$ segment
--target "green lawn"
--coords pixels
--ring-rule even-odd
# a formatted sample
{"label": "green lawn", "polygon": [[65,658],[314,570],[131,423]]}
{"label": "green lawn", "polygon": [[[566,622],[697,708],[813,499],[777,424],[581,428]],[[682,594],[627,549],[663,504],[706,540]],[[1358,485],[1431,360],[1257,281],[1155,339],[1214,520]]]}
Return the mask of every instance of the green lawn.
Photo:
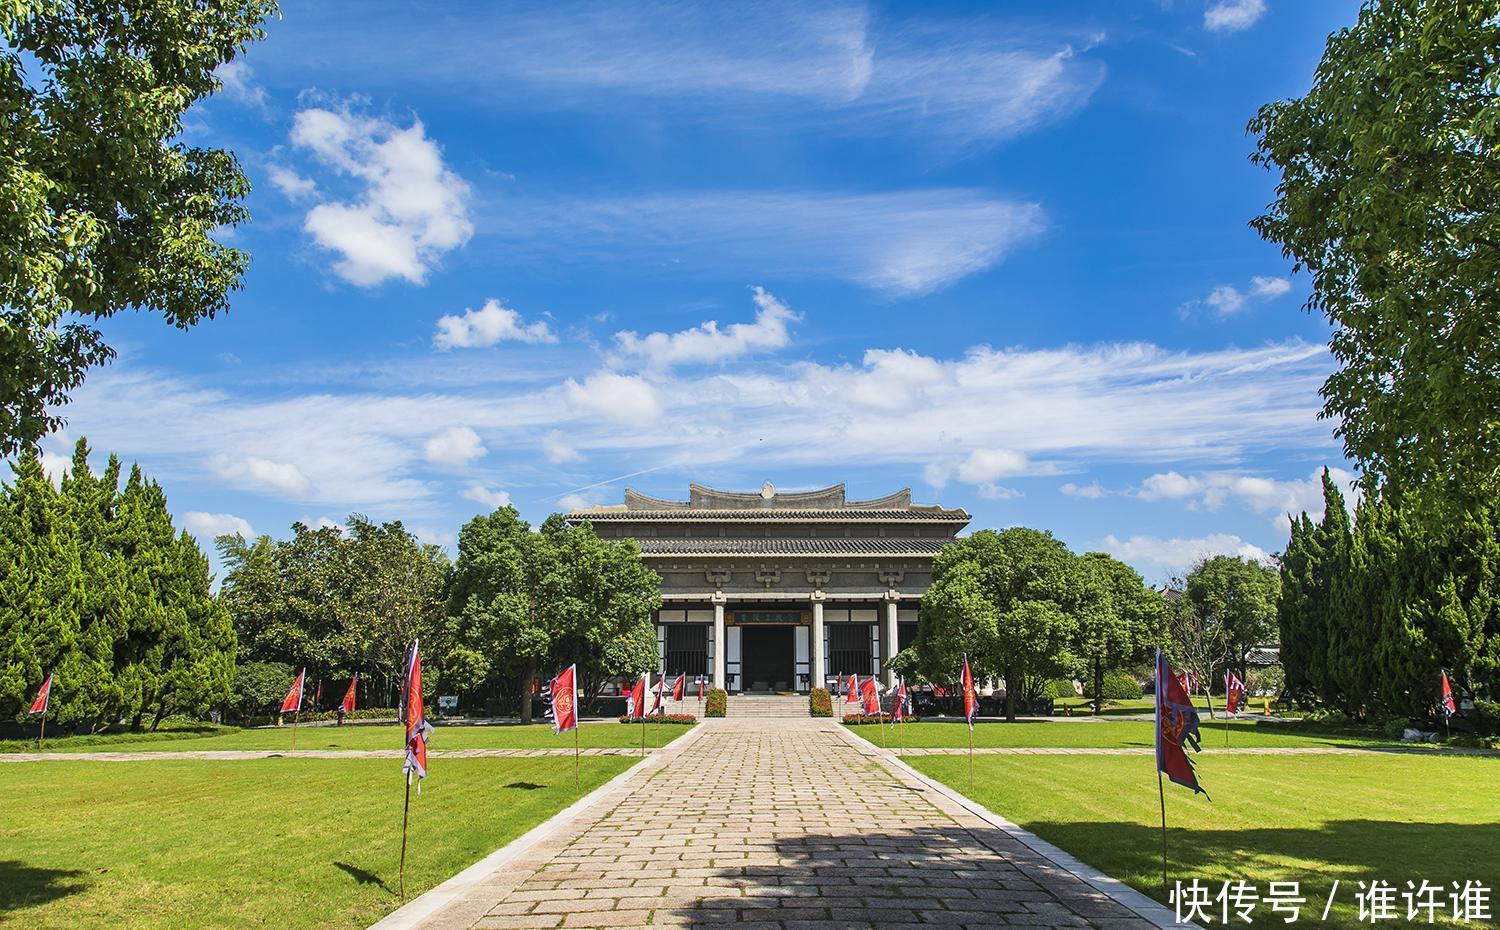
{"label": "green lawn", "polygon": [[[1500,759],[1369,754],[1358,756],[1251,757],[1199,756],[1198,775],[1214,801],[1167,783],[1167,810],[1172,878],[1219,882],[1244,878],[1266,890],[1268,881],[1301,881],[1308,904],[1297,925],[1317,925],[1334,879],[1342,881],[1329,926],[1359,927],[1354,896],[1359,881],[1385,880],[1403,890],[1407,880],[1448,884],[1473,880],[1490,886],[1492,906],[1500,881],[1500,818]],[[1164,902],[1160,876],[1160,816],[1156,777],[1150,759],[1129,757],[975,757],[973,790],[968,786],[968,760],[965,756],[911,757],[909,763],[1091,864]],[[1256,911],[1259,926],[1283,926],[1281,918]]]}
{"label": "green lawn", "polygon": [[[1153,746],[1153,722],[1147,721],[1100,720],[1096,721],[980,721],[972,732],[974,747],[1141,748]],[[1230,724],[1229,747],[1251,748],[1311,746],[1368,746],[1384,743],[1374,737],[1326,734],[1299,730],[1300,724],[1258,725],[1252,722],[1236,721]],[[966,748],[969,737],[967,725],[961,721],[943,722],[929,721],[900,725],[898,733],[888,727],[856,726],[850,730],[881,746],[920,748]],[[1226,745],[1223,719],[1202,722],[1202,746],[1207,749],[1218,749]]]}
{"label": "green lawn", "polygon": [[[364,927],[399,905],[396,894],[403,788],[398,762],[385,760],[300,760],[217,762],[174,760],[135,763],[59,762],[0,764],[0,797],[5,798],[0,833],[0,924],[29,928],[213,928],[232,925],[295,928]],[[575,801],[573,758],[434,760],[420,797],[413,791],[407,873],[408,896],[427,890]],[[583,758],[584,793],[633,764],[626,757]]]}
{"label": "green lawn", "polygon": [[[292,748],[292,726],[247,730],[224,728],[212,735],[164,739],[155,734],[121,734],[105,743],[72,739],[48,740],[45,747],[48,752],[129,751],[268,750],[283,751]],[[571,749],[574,744],[572,733],[555,735],[550,724],[478,726],[480,725],[437,725],[429,745],[432,750],[495,748],[546,748]],[[400,749],[403,743],[401,726],[394,724],[351,724],[343,727],[311,726],[298,728],[295,747],[300,750]],[[588,748],[640,746],[642,728],[610,720],[584,724],[579,730],[579,745]],[[662,746],[691,729],[690,725],[661,724],[659,729]],[[658,725],[648,722],[645,735],[647,748],[656,745]],[[22,751],[34,751],[35,743],[18,747]]]}

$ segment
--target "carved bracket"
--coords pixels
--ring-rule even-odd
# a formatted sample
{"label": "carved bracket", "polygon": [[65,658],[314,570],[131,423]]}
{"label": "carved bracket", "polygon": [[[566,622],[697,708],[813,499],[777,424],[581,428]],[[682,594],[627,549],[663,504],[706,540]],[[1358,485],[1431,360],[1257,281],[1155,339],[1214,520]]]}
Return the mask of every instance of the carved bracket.
{"label": "carved bracket", "polygon": [[879,575],[881,582],[888,586],[893,587],[902,583],[904,579],[904,570],[882,570]]}
{"label": "carved bracket", "polygon": [[756,582],[764,584],[767,588],[780,582],[780,571],[775,569],[760,569],[756,571]]}
{"label": "carved bracket", "polygon": [[705,576],[707,583],[713,586],[716,590],[721,589],[729,583],[731,577],[731,573],[727,567],[713,567],[705,570]]}
{"label": "carved bracket", "polygon": [[807,583],[814,588],[821,588],[827,585],[832,574],[828,571],[823,569],[810,569],[805,572]]}

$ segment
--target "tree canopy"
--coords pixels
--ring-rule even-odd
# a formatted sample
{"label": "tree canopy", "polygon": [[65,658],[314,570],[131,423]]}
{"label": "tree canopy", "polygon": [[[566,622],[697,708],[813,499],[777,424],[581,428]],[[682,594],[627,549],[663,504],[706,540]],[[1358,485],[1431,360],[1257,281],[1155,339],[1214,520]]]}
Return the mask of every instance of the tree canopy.
{"label": "tree canopy", "polygon": [[1356,24],[1331,35],[1307,95],[1266,105],[1249,125],[1259,142],[1254,161],[1281,173],[1275,200],[1252,225],[1313,278],[1309,308],[1323,312],[1334,326],[1331,347],[1340,367],[1323,385],[1324,413],[1369,478],[1462,508],[1494,499],[1500,477],[1500,341],[1495,335],[1500,308],[1500,105],[1500,0],[1371,0],[1362,7]]}
{"label": "tree canopy", "polygon": [[58,409],[89,369],[114,355],[93,323],[130,307],[158,313],[183,329],[226,309],[229,293],[238,288],[247,263],[247,254],[216,241],[215,234],[248,218],[242,202],[250,187],[233,154],[225,150],[187,145],[181,139],[184,113],[220,87],[214,70],[263,35],[262,23],[277,9],[273,0],[74,0],[64,3],[21,0],[0,5],[0,278],[0,455],[10,455],[61,424]]}

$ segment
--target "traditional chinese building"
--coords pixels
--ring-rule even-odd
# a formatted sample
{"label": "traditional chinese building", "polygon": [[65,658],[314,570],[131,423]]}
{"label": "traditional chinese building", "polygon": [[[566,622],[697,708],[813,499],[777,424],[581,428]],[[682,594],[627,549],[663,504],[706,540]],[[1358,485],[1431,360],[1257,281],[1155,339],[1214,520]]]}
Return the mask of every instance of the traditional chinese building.
{"label": "traditional chinese building", "polygon": [[915,635],[920,599],[930,585],[932,559],[971,519],[967,511],[912,503],[909,488],[878,499],[849,501],[842,484],[815,491],[785,493],[768,483],[757,493],[723,492],[691,484],[687,501],[657,499],[626,489],[624,503],[571,510],[569,522],[590,522],[603,539],[633,538],[646,564],[662,577],[662,604],[656,615],[663,674],[710,675],[713,685],[734,692],[803,691],[850,673],[891,677],[884,660],[909,645]]}

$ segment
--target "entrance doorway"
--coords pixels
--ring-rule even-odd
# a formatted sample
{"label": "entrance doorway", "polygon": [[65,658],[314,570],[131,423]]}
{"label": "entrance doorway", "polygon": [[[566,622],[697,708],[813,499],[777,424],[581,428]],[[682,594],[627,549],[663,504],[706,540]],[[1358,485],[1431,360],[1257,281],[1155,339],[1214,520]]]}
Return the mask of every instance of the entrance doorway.
{"label": "entrance doorway", "polygon": [[742,626],[741,661],[743,686],[745,691],[788,691],[794,689],[794,626]]}

